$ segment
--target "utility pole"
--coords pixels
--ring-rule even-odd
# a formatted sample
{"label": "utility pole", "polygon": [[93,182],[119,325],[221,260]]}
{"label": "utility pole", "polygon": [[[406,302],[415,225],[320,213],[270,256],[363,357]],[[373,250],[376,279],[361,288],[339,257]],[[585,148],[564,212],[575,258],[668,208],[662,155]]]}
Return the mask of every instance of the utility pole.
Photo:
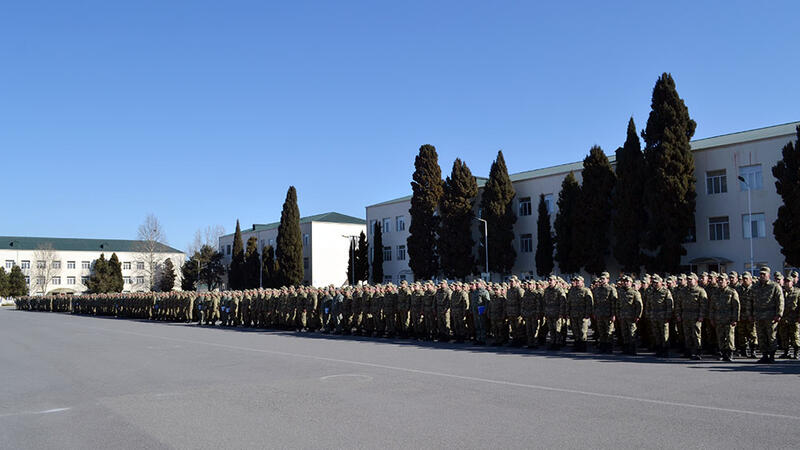
{"label": "utility pole", "polygon": [[754,270],[754,263],[753,240],[752,215],[751,200],[751,187],[744,177],[738,176],[739,180],[744,183],[747,188],[748,196],[748,224],[750,227],[750,236],[749,240],[750,246],[750,268],[751,274]]}

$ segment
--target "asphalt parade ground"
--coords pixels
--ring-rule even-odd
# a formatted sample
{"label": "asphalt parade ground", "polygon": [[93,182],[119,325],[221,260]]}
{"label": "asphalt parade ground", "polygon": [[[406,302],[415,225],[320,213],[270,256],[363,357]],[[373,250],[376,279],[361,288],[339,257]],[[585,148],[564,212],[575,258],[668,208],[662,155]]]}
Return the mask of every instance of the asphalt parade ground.
{"label": "asphalt parade ground", "polygon": [[800,362],[779,360],[774,365],[758,365],[752,360],[736,360],[732,363],[655,358],[647,353],[636,357],[492,347],[248,329],[237,329],[0,309],[0,449],[235,448],[797,448],[800,444]]}

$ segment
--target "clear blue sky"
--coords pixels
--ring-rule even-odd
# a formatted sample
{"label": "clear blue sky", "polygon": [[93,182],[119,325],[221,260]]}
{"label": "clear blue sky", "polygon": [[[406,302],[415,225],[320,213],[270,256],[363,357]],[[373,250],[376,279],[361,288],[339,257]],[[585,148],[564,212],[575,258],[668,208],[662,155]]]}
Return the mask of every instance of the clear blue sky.
{"label": "clear blue sky", "polygon": [[135,238],[137,227],[151,211],[162,221],[170,244],[184,250],[198,228],[221,223],[231,233],[238,217],[245,226],[278,220],[288,185],[297,186],[301,216],[330,211],[365,217],[365,206],[409,193],[414,156],[421,144],[435,144],[445,175],[457,156],[466,161],[476,175],[486,175],[498,148],[503,150],[511,173],[580,160],[595,143],[610,153],[622,144],[629,116],[643,129],[649,111],[652,86],[662,71],[671,72],[697,126],[695,139],[800,120],[800,5],[797,1],[643,2],[453,2],[151,1],[5,1],[0,16],[0,156],[3,203],[0,214],[0,234],[69,237]]}

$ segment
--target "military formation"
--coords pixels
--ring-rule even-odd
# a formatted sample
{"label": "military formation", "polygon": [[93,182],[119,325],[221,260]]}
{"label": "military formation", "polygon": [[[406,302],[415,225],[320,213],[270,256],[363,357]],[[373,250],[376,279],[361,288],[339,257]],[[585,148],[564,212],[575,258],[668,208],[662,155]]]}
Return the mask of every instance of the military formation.
{"label": "military formation", "polygon": [[447,342],[471,342],[477,345],[510,346],[561,350],[570,336],[574,351],[587,352],[592,341],[598,353],[612,353],[616,349],[633,356],[642,345],[660,357],[668,357],[673,349],[694,360],[710,355],[729,362],[735,357],[758,358],[760,363],[774,363],[776,352],[783,351],[779,358],[798,358],[800,349],[800,292],[796,270],[787,276],[763,267],[755,279],[749,272],[711,273],[665,276],[647,274],[638,279],[622,274],[614,284],[604,272],[587,286],[582,276],[571,277],[570,282],[553,275],[542,281],[522,280],[512,276],[507,282],[424,282],[316,288],[303,286],[237,291],[98,294],[79,296],[50,296],[16,298],[17,309],[188,323],[210,326],[243,327]]}

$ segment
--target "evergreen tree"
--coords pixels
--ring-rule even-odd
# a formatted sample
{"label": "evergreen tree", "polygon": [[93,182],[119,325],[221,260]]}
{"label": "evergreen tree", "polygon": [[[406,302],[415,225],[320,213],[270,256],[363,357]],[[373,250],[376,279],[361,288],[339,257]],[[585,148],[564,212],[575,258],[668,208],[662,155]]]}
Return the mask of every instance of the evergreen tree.
{"label": "evergreen tree", "polygon": [[4,267],[0,267],[0,297],[4,298],[9,296],[8,293],[8,276],[5,271]]}
{"label": "evergreen tree", "polygon": [[206,285],[208,290],[212,291],[221,285],[223,276],[225,275],[226,269],[223,263],[223,254],[212,247],[208,245],[203,245],[200,250],[199,254],[200,264],[199,280]]}
{"label": "evergreen tree", "polygon": [[228,285],[229,289],[235,290],[244,289],[245,275],[244,270],[245,261],[244,248],[239,221],[237,218],[233,244],[232,257],[229,267],[228,274]]}
{"label": "evergreen tree", "polygon": [[555,258],[562,273],[568,274],[577,273],[580,269],[581,260],[575,257],[580,254],[574,249],[578,243],[574,225],[577,221],[577,217],[580,212],[581,189],[573,173],[571,171],[563,180],[557,203],[558,209],[554,222],[555,234],[555,245],[556,253]]}
{"label": "evergreen tree", "polygon": [[369,278],[369,247],[366,235],[362,230],[359,236],[358,245],[356,250],[355,267],[356,282],[361,281],[367,281]]}
{"label": "evergreen tree", "polygon": [[355,259],[356,257],[357,243],[354,239],[350,239],[349,247],[348,252],[348,262],[346,275],[349,285],[355,285],[355,267],[356,263]]}
{"label": "evergreen tree", "polygon": [[609,226],[611,219],[611,203],[613,190],[616,182],[616,175],[607,157],[599,146],[592,146],[589,155],[583,160],[581,212],[579,215],[581,219],[578,234],[581,244],[581,260],[586,271],[597,276],[606,270],[606,255],[610,247],[609,234]]}
{"label": "evergreen tree", "polygon": [[14,265],[8,277],[7,295],[11,297],[19,297],[27,295],[29,294],[28,286],[25,280],[25,276],[18,265]]}
{"label": "evergreen tree", "polygon": [[159,290],[162,292],[171,292],[174,288],[176,278],[176,274],[172,260],[170,258],[166,258],[162,270],[161,276],[159,280]]}
{"label": "evergreen tree", "polygon": [[475,271],[475,259],[473,252],[475,244],[472,234],[473,210],[475,198],[478,192],[476,180],[467,165],[457,158],[454,162],[451,174],[444,182],[440,206],[441,227],[438,236],[438,246],[442,272],[446,277],[462,279]]}
{"label": "evergreen tree", "polygon": [[612,201],[614,242],[613,253],[623,272],[632,273],[639,273],[641,264],[641,243],[646,223],[646,216],[643,209],[644,159],[633,118],[630,118],[627,130],[627,137],[623,147],[618,148],[616,152],[616,171],[617,181]]}
{"label": "evergreen tree", "polygon": [[276,243],[277,247],[276,256],[280,280],[282,285],[300,285],[303,280],[304,271],[301,234],[299,221],[300,217],[297,202],[297,194],[294,186],[290,186],[283,205]]}
{"label": "evergreen tree", "polygon": [[428,144],[421,146],[415,160],[415,171],[413,175],[411,207],[409,211],[411,218],[407,243],[409,266],[414,274],[415,279],[432,279],[439,273],[439,263],[436,233],[438,229],[439,219],[436,213],[443,190],[441,175],[441,170],[438,163],[438,156],[434,146]]}
{"label": "evergreen tree", "polygon": [[514,248],[514,225],[517,219],[512,203],[515,192],[510,180],[502,152],[499,151],[496,159],[491,166],[488,180],[485,185],[481,200],[482,218],[487,221],[488,233],[489,267],[491,271],[506,274],[510,272],[516,260],[516,252]]}
{"label": "evergreen tree", "polygon": [[553,239],[551,227],[550,216],[545,199],[544,194],[540,194],[540,199],[538,207],[537,232],[537,247],[535,257],[537,275],[541,277],[547,276],[553,272],[554,264],[553,253],[554,249],[553,244]]}
{"label": "evergreen tree", "polygon": [[266,245],[262,252],[263,286],[269,288],[277,288],[281,287],[278,277],[274,248],[270,245]]}
{"label": "evergreen tree", "polygon": [[258,238],[255,236],[251,236],[247,241],[244,264],[244,287],[247,289],[252,289],[260,287],[259,285],[260,281],[261,260],[258,250]]}
{"label": "evergreen tree", "polygon": [[109,292],[109,272],[108,261],[105,259],[104,254],[101,253],[100,257],[95,261],[92,267],[92,271],[89,279],[87,283],[87,291],[90,293],[104,293]]}
{"label": "evergreen tree", "polygon": [[644,194],[644,205],[648,216],[646,246],[652,255],[647,264],[649,271],[677,273],[679,269],[681,256],[687,254],[682,244],[694,226],[696,191],[695,167],[690,142],[697,124],[690,118],[688,109],[678,94],[673,77],[665,72],[657,81],[653,90],[651,110],[646,127],[642,134],[645,144],[644,154],[646,167]]}
{"label": "evergreen tree", "polygon": [[781,196],[783,203],[778,209],[777,217],[773,224],[773,233],[781,248],[781,252],[784,256],[786,264],[790,266],[800,266],[800,126],[797,126],[797,139],[795,143],[789,142],[782,148],[782,159],[771,169],[776,180],[775,184],[777,193]]}
{"label": "evergreen tree", "polygon": [[121,264],[115,252],[112,255],[108,262],[107,269],[107,288],[106,293],[119,293],[123,291],[124,283]]}
{"label": "evergreen tree", "polygon": [[199,264],[199,252],[195,252],[183,265],[181,268],[181,289],[184,291],[192,291],[196,290],[198,280],[199,272],[198,268]]}
{"label": "evergreen tree", "polygon": [[372,267],[372,282],[376,284],[383,282],[383,254],[382,231],[382,227],[380,223],[376,221],[374,225],[373,250]]}

